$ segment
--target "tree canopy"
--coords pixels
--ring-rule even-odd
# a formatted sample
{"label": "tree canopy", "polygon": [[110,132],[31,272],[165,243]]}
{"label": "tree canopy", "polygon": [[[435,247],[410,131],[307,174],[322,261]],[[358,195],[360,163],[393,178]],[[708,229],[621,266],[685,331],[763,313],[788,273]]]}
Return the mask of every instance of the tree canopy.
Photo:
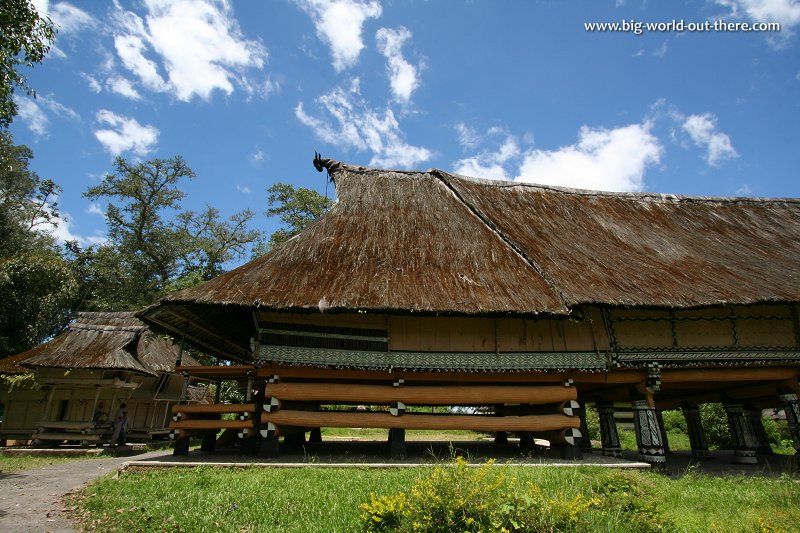
{"label": "tree canopy", "polygon": [[50,18],[41,16],[30,0],[0,0],[0,79],[0,127],[7,128],[17,113],[17,106],[13,99],[14,88],[21,88],[29,95],[36,95],[28,84],[27,77],[18,71],[19,66],[32,67],[43,60],[56,36],[56,30]]}
{"label": "tree canopy", "polygon": [[199,212],[182,209],[181,205],[186,195],[179,186],[182,180],[195,178],[195,173],[179,155],[170,159],[155,159],[145,162],[133,163],[118,157],[114,164],[115,172],[107,175],[99,185],[89,188],[83,196],[93,200],[105,200],[109,242],[99,248],[84,250],[73,244],[69,253],[80,274],[85,308],[110,309],[136,309],[153,303],[170,291],[210,279],[221,273],[226,263],[244,256],[248,247],[262,238],[262,232],[247,228],[255,213],[248,210],[237,213],[223,221],[217,209],[209,206]]}
{"label": "tree canopy", "polygon": [[334,206],[334,202],[330,199],[313,190],[301,187],[297,188],[290,184],[279,182],[268,189],[268,203],[270,208],[264,213],[269,216],[278,216],[284,226],[276,231],[270,236],[268,244],[270,249],[284,242],[301,231]]}
{"label": "tree canopy", "polygon": [[58,217],[56,197],[60,190],[52,181],[42,179],[27,167],[33,155],[28,147],[14,145],[12,136],[6,131],[0,131],[0,299],[3,303],[3,310],[0,314],[0,357],[13,354],[29,348],[58,332],[68,320],[77,290],[77,283],[69,264],[62,256],[48,229],[57,223]]}

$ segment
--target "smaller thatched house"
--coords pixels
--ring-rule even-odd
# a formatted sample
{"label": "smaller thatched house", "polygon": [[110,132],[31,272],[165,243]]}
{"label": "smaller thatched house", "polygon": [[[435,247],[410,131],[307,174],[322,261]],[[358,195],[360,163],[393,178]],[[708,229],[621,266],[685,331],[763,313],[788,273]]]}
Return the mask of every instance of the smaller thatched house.
{"label": "smaller thatched house", "polygon": [[[113,418],[124,402],[128,415],[127,437],[131,439],[144,439],[168,434],[172,405],[180,399],[184,382],[183,376],[174,372],[181,349],[171,341],[153,333],[131,312],[80,313],[64,333],[33,349],[0,361],[0,371],[4,376],[0,399],[3,410],[0,438],[55,442],[74,441],[85,444],[106,442],[110,436]],[[183,353],[181,364],[191,366],[198,364],[189,356]]]}

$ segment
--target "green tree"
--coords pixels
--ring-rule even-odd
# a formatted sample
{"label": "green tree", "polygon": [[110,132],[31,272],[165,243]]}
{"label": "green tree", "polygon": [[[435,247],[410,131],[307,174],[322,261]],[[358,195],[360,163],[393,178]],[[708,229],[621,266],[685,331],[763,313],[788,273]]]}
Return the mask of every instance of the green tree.
{"label": "green tree", "polygon": [[43,60],[55,39],[56,31],[52,22],[49,18],[41,16],[29,0],[0,0],[0,75],[2,79],[0,86],[0,127],[7,128],[17,113],[17,106],[13,99],[14,88],[23,89],[28,95],[36,96],[28,84],[27,78],[17,70],[21,66],[32,67]]}
{"label": "green tree", "polygon": [[255,214],[248,210],[237,213],[226,220],[221,219],[219,211],[211,206],[200,212],[181,210],[181,204],[186,195],[179,187],[181,180],[194,178],[195,174],[182,158],[178,156],[167,160],[159,159],[133,164],[119,157],[114,164],[115,172],[107,175],[99,185],[89,188],[83,196],[93,200],[105,200],[109,243],[97,249],[81,250],[75,246],[71,251],[72,259],[82,266],[81,277],[85,307],[92,308],[136,309],[153,303],[169,291],[210,279],[221,273],[226,263],[244,256],[249,246],[262,238],[262,232],[247,228]]}
{"label": "green tree", "polygon": [[265,214],[269,216],[278,216],[284,226],[276,231],[271,235],[266,249],[271,249],[304,230],[309,225],[333,207],[333,201],[313,190],[305,188],[296,188],[292,185],[279,182],[268,189],[268,203],[270,207]]}
{"label": "green tree", "polygon": [[0,131],[0,299],[3,303],[3,310],[0,314],[0,357],[12,355],[30,348],[61,330],[68,321],[78,285],[68,264],[61,255],[54,238],[47,230],[58,223],[58,213],[55,199],[60,190],[52,181],[42,179],[27,167],[33,155],[28,147],[14,145],[12,136],[6,131]]}

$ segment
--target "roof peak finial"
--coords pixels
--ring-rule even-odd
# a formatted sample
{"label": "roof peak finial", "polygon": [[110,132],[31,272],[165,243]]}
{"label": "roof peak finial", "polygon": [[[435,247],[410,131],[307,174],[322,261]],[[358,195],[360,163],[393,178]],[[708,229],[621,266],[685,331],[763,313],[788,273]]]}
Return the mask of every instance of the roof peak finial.
{"label": "roof peak finial", "polygon": [[330,181],[336,183],[330,171],[335,171],[339,167],[340,163],[334,159],[326,158],[322,158],[321,154],[315,151],[315,156],[313,162],[315,168],[318,172],[322,172],[324,168],[327,170]]}

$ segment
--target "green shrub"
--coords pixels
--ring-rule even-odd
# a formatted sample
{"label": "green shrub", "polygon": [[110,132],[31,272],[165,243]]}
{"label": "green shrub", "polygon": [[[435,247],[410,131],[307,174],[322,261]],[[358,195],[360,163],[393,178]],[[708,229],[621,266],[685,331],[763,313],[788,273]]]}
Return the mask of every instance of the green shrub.
{"label": "green shrub", "polygon": [[531,482],[521,483],[514,477],[509,477],[507,467],[497,467],[491,461],[481,466],[472,467],[462,458],[456,458],[451,465],[439,465],[427,476],[417,481],[408,491],[390,496],[378,496],[371,494],[369,503],[360,504],[363,529],[368,532],[468,533],[479,532],[531,533],[559,531],[569,532],[605,530],[637,532],[669,531],[674,525],[661,514],[652,496],[653,488],[623,473],[600,474],[598,483],[592,486],[588,495],[579,492],[570,496],[546,497],[538,486]]}
{"label": "green shrub", "polygon": [[702,404],[700,407],[701,420],[705,433],[708,444],[710,449],[729,449],[732,447],[730,439],[729,426],[726,412],[722,404],[718,403],[712,403],[708,404]]}
{"label": "green shrub", "polygon": [[599,416],[595,406],[591,406],[587,405],[585,414],[588,431],[588,438],[592,440],[600,440],[601,438],[599,419]]}
{"label": "green shrub", "polygon": [[665,431],[669,433],[674,430],[678,430],[685,434],[689,433],[686,421],[681,410],[664,410],[662,413]]}

